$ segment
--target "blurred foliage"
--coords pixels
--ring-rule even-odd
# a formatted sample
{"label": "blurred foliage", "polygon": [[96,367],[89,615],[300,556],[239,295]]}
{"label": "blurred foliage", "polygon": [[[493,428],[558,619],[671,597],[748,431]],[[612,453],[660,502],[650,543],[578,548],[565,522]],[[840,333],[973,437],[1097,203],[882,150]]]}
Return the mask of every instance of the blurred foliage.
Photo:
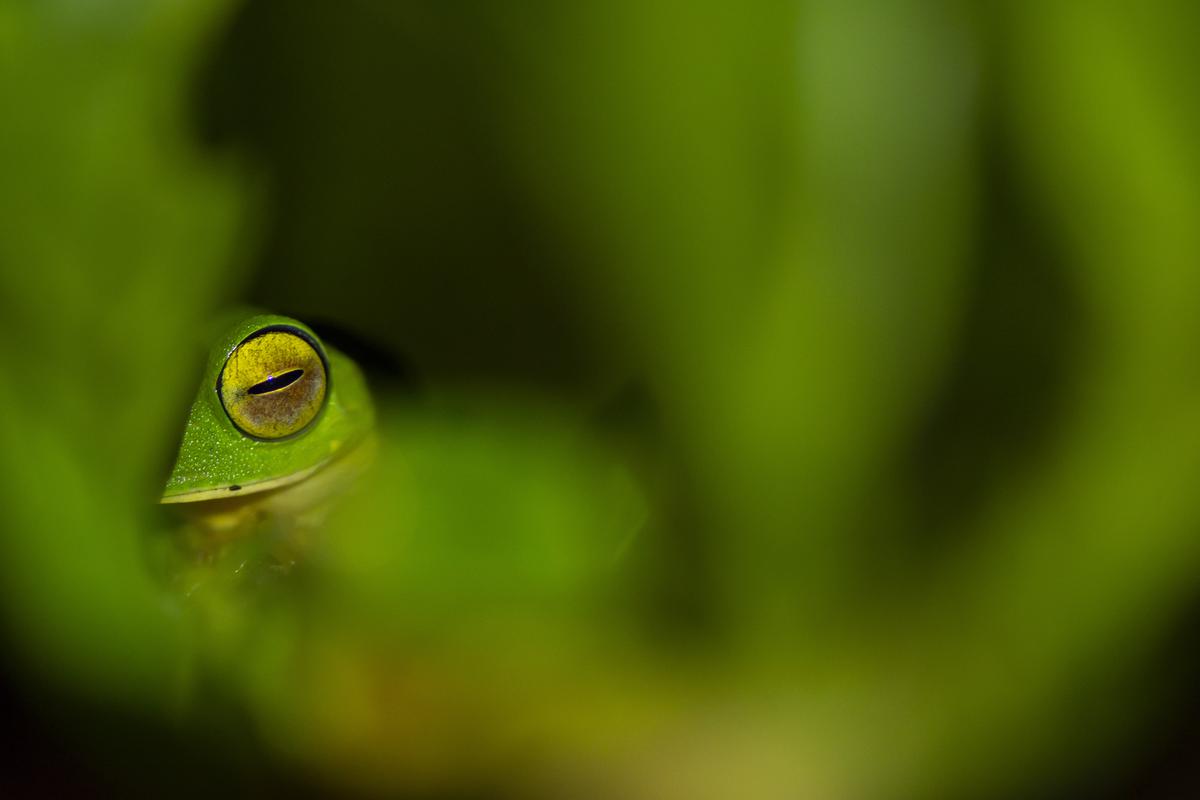
{"label": "blurred foliage", "polygon": [[[395,791],[666,797],[1019,796],[1117,779],[1181,679],[1165,649],[1188,608],[1200,559],[1200,409],[1194,344],[1200,340],[1200,109],[1193,91],[1195,4],[893,2],[465,3],[0,0],[0,366],[0,495],[8,517],[0,543],[6,651],[39,716],[49,707],[118,784],[153,763],[202,762],[155,779],[220,787],[223,769],[269,793]],[[163,573],[177,523],[154,506],[218,310],[245,301],[305,319],[365,363],[381,403],[381,458],[287,575],[203,565],[185,592]],[[137,731],[151,740],[136,759],[111,753]],[[260,538],[226,555],[248,564],[265,545]]]}

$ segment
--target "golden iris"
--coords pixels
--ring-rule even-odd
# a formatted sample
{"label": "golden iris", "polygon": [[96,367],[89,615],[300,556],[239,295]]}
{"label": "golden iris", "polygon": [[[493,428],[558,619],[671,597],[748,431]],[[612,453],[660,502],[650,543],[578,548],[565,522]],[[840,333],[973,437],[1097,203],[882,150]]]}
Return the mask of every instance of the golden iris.
{"label": "golden iris", "polygon": [[278,439],[301,432],[318,414],[326,397],[327,381],[325,362],[314,341],[299,330],[288,328],[267,328],[245,339],[227,358],[217,388],[222,404],[231,420],[244,433],[263,439]]}

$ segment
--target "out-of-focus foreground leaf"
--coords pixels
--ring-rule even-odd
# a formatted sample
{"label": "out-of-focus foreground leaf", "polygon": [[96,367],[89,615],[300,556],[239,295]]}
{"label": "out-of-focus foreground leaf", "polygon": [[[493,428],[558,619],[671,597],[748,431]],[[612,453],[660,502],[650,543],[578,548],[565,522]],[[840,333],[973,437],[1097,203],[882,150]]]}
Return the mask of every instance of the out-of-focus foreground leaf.
{"label": "out-of-focus foreground leaf", "polygon": [[232,287],[234,233],[243,208],[229,171],[199,156],[188,133],[188,90],[198,54],[228,5],[220,2],[9,2],[0,3],[0,164],[0,359],[7,377],[0,385],[0,489],[7,518],[0,557],[6,622],[39,672],[136,702],[164,702],[184,641],[177,621],[167,617],[142,555],[164,458],[163,441],[175,439],[183,387],[194,379],[198,352],[195,330],[209,306]]}

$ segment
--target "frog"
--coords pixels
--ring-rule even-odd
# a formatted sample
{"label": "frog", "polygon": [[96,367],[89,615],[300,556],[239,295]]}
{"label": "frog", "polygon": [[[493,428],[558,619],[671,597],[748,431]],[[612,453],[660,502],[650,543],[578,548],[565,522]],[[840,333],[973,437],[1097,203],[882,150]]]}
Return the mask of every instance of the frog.
{"label": "frog", "polygon": [[161,504],[178,508],[186,521],[184,539],[194,555],[211,560],[229,541],[265,531],[292,554],[280,560],[292,563],[297,541],[305,532],[319,526],[334,501],[369,465],[374,447],[375,412],[364,374],[353,360],[322,340],[312,328],[297,319],[271,313],[243,312],[214,338],[194,400],[187,414],[178,453],[159,499]]}

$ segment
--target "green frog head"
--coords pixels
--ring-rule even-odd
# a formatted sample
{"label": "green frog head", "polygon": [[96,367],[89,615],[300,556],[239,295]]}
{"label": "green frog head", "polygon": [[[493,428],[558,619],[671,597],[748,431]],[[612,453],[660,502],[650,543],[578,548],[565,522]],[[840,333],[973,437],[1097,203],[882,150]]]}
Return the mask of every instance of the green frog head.
{"label": "green frog head", "polygon": [[241,320],[219,337],[210,353],[199,390],[189,414],[178,456],[161,499],[166,504],[229,498],[289,486],[311,476],[365,440],[373,427],[373,411],[367,387],[355,362],[324,344],[311,329],[294,319],[261,313]]}

